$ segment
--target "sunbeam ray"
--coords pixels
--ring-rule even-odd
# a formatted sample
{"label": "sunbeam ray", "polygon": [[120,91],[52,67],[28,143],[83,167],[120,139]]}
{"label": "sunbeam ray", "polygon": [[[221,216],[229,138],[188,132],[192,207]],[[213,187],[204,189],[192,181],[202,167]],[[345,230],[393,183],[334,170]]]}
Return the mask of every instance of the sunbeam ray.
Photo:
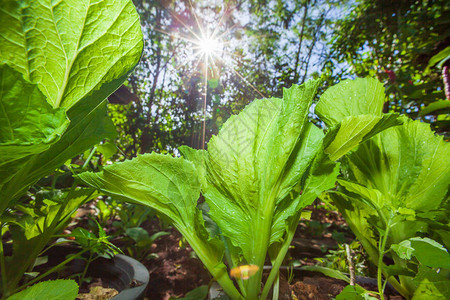
{"label": "sunbeam ray", "polygon": [[[260,91],[241,74],[229,61],[236,62],[235,58],[241,58],[241,55],[226,51],[226,46],[232,42],[226,39],[228,35],[240,25],[234,24],[228,28],[224,28],[227,20],[234,8],[229,6],[223,7],[222,14],[214,24],[210,21],[206,24],[200,18],[194,6],[193,2],[189,0],[190,10],[195,20],[196,30],[184,22],[181,17],[167,7],[166,10],[193,36],[190,37],[177,32],[172,33],[159,28],[154,29],[173,38],[182,40],[191,44],[192,54],[192,59],[186,59],[181,65],[174,68],[177,70],[196,60],[193,70],[198,70],[200,63],[203,63],[204,88],[202,114],[202,143],[201,148],[205,149],[207,107],[208,93],[208,77],[219,77],[220,72],[220,68],[225,67],[229,69],[254,91],[260,96],[264,98],[264,94]],[[220,61],[220,67],[216,64]]]}

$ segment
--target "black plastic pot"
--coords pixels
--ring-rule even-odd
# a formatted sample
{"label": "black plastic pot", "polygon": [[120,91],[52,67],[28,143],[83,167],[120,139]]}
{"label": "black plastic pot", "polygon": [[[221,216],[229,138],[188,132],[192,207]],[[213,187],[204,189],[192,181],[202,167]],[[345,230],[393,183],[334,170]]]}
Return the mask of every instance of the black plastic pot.
{"label": "black plastic pot", "polygon": [[107,260],[105,259],[94,261],[89,269],[89,275],[102,278],[102,281],[108,284],[108,286],[117,290],[120,293],[111,299],[117,300],[137,300],[144,299],[145,293],[149,280],[149,274],[147,268],[138,261],[128,256],[118,254],[111,260]]}
{"label": "black plastic pot", "polygon": [[109,287],[118,290],[119,294],[113,297],[114,300],[137,300],[144,299],[145,293],[150,277],[146,267],[135,259],[125,255],[117,254],[113,259],[109,260],[104,259],[95,261],[93,262],[88,271],[90,276],[102,278],[103,282],[108,284]]}
{"label": "black plastic pot", "polygon": [[[120,293],[111,299],[116,300],[140,300],[144,299],[145,293],[149,280],[149,273],[146,267],[138,261],[126,255],[117,254],[113,259],[98,258],[91,263],[87,272],[87,276],[101,278],[103,283],[109,287],[117,290]],[[68,254],[75,254],[79,252],[79,248],[68,246],[54,246],[47,253],[50,265],[53,266],[58,264],[64,260]],[[80,273],[83,271],[86,261],[79,259],[75,259],[66,266],[70,274]],[[11,255],[12,249],[10,244],[4,245],[6,255]],[[54,279],[50,277],[49,279]]]}

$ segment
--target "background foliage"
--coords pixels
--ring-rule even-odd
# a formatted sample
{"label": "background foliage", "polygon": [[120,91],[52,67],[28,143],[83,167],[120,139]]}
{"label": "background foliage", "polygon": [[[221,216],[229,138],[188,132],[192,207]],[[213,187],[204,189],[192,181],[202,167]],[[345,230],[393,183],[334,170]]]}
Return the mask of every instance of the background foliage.
{"label": "background foliage", "polygon": [[[326,67],[328,72],[332,73],[332,81],[349,76],[369,76],[376,77],[385,84],[389,99],[385,106],[385,112],[391,111],[406,114],[413,118],[418,118],[420,109],[438,100],[445,100],[442,72],[441,68],[434,67],[426,71],[431,58],[449,46],[450,38],[448,11],[450,7],[448,1],[433,0],[427,1],[414,1],[410,0],[392,1],[381,0],[373,1],[358,1],[348,16],[338,21],[333,37],[330,42],[331,50],[329,60]],[[448,117],[431,115],[422,119],[431,123],[438,132],[448,131]],[[347,64],[348,68],[333,70],[335,65],[340,63]]]}
{"label": "background foliage", "polygon": [[399,112],[431,123],[435,130],[444,134],[448,131],[448,116],[445,110],[419,115],[421,109],[436,101],[445,99],[441,67],[433,67],[426,69],[430,59],[449,44],[448,20],[444,13],[450,6],[444,0],[428,1],[341,1],[319,0],[273,1],[266,0],[238,1],[142,1],[134,0],[140,14],[146,43],[140,65],[129,79],[127,85],[133,96],[128,96],[128,105],[110,105],[110,113],[120,132],[118,143],[122,156],[129,157],[150,151],[173,152],[179,145],[188,145],[195,148],[202,148],[202,110],[205,91],[205,63],[195,52],[192,40],[203,31],[216,31],[224,43],[223,50],[208,68],[206,139],[215,134],[228,117],[239,112],[244,106],[255,98],[280,96],[284,87],[302,83],[307,79],[320,77],[325,80],[324,88],[346,78],[373,76],[383,82],[390,100],[384,107],[384,112]]}
{"label": "background foliage", "polygon": [[202,111],[205,89],[205,62],[194,55],[193,43],[183,38],[195,39],[195,34],[200,35],[202,30],[212,32],[216,29],[223,43],[223,50],[208,68],[208,79],[206,142],[212,134],[216,134],[223,123],[230,115],[238,113],[248,103],[256,98],[281,96],[283,87],[289,87],[295,83],[299,84],[311,77],[319,77],[317,72],[323,67],[329,48],[326,43],[345,2],[339,1],[277,1],[161,1],[134,1],[140,14],[146,43],[141,63],[128,81],[128,89],[138,97],[126,105],[110,105],[110,113],[120,132],[118,144],[123,156],[132,157],[139,153],[154,151],[161,152],[172,152],[177,146],[186,145],[201,149]]}

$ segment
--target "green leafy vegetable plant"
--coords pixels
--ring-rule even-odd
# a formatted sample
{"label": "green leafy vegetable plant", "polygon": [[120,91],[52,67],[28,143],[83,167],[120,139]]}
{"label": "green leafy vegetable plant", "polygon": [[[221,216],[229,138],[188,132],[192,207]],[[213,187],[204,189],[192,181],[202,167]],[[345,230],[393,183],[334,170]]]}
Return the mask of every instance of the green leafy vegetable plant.
{"label": "green leafy vegetable plant", "polygon": [[[320,266],[340,271],[344,273],[350,273],[346,250],[344,244],[339,244],[338,249],[334,250],[329,250],[327,254],[323,257],[319,258],[315,258],[318,262],[317,266]],[[367,275],[365,271],[367,271],[367,267],[365,263],[363,254],[360,249],[361,247],[357,241],[353,241],[352,243],[348,245],[352,252],[352,261],[354,268],[355,275],[359,276],[363,276]]]}
{"label": "green leafy vegetable plant", "polygon": [[73,230],[71,234],[71,237],[75,238],[75,242],[79,244],[83,250],[89,252],[89,256],[86,260],[86,263],[82,273],[80,274],[79,279],[79,284],[81,285],[85,279],[86,273],[91,263],[96,259],[100,257],[112,258],[115,254],[123,252],[121,250],[109,241],[110,237],[106,235],[106,233],[99,223],[95,223],[97,224],[98,233],[96,234],[89,231],[81,227],[78,227]]}
{"label": "green leafy vegetable plant", "polygon": [[[448,287],[450,282],[447,275],[450,268],[450,257],[446,248],[430,238],[440,241],[449,247],[448,200],[448,190],[450,179],[450,145],[430,130],[429,125],[420,122],[405,119],[404,124],[385,130],[359,146],[355,151],[346,155],[342,161],[342,176],[338,181],[341,189],[327,193],[327,197],[334,202],[365,249],[371,260],[378,268],[378,287],[380,296],[383,300],[384,285],[382,281],[383,277],[389,281],[406,299],[445,299],[450,297]],[[394,260],[394,265],[386,265],[383,259],[386,255]]]}
{"label": "green leafy vegetable plant", "polygon": [[117,211],[117,208],[109,204],[110,203],[106,200],[99,199],[96,204],[96,208],[97,212],[96,216],[99,222],[102,226],[106,226],[107,222],[112,218],[114,218],[117,214],[116,209]]}
{"label": "green leafy vegetable plant", "polygon": [[341,293],[337,295],[335,299],[338,300],[374,300],[379,299],[372,295],[367,291],[363,288],[357,285],[351,286],[353,285],[348,285],[343,289]]}
{"label": "green leafy vegetable plant", "polygon": [[68,224],[77,208],[82,204],[99,195],[90,189],[83,189],[75,190],[74,188],[69,191],[57,193],[50,199],[46,198],[42,200],[32,200],[27,203],[22,203],[18,204],[4,213],[1,219],[3,223],[2,234],[9,232],[11,235],[11,243],[6,244],[10,250],[8,254],[5,258],[6,277],[9,282],[19,280],[25,275],[34,275],[25,278],[28,282],[24,283],[23,287],[33,283],[45,277],[43,274],[38,274],[31,271],[39,257],[43,257],[44,253],[52,246],[44,249],[55,234],[63,230]]}
{"label": "green leafy vegetable plant", "polygon": [[[334,161],[366,139],[386,128],[401,123],[395,115],[381,115],[381,108],[385,97],[377,98],[381,86],[376,80],[362,79],[357,82],[360,87],[359,93],[351,96],[337,95],[334,105],[350,109],[354,116],[335,115],[335,108],[328,108],[319,102],[317,108],[325,118],[338,120],[336,125],[326,134],[307,120],[308,113],[318,85],[317,81],[310,81],[303,85],[284,90],[283,100],[275,98],[256,100],[246,107],[239,115],[233,116],[225,123],[217,136],[212,137],[208,144],[208,150],[195,150],[188,147],[179,148],[185,158],[178,158],[154,153],[141,155],[132,160],[107,166],[99,173],[86,172],[78,175],[85,183],[119,199],[149,206],[168,218],[186,239],[207,268],[229,296],[234,299],[266,299],[273,284],[274,300],[278,297],[278,272],[291,242],[303,208],[311,203],[325,190],[334,187],[339,167]],[[273,267],[262,287],[262,274],[266,259],[270,260]],[[379,105],[380,114],[372,114],[372,105]],[[201,192],[206,203],[197,204]],[[325,99],[336,95],[330,93],[321,97]],[[236,281],[229,277],[229,271]]]}
{"label": "green leafy vegetable plant", "polygon": [[[140,226],[145,222],[156,218],[154,211],[150,207],[128,203],[122,203],[109,197],[105,201],[99,200],[96,206],[99,212],[97,215],[100,224],[105,224],[102,226],[107,226],[106,217],[110,220],[115,220],[111,223],[116,230],[112,234],[114,239],[119,243],[126,254],[140,261],[146,259],[155,258],[156,254],[151,252],[151,245],[159,238],[170,233],[162,230],[150,235],[148,231]],[[94,226],[97,227],[96,223]]]}
{"label": "green leafy vegetable plant", "polygon": [[170,234],[169,232],[161,231],[156,232],[151,235],[144,229],[140,227],[130,227],[132,228],[127,228],[125,232],[126,234],[124,238],[125,242],[129,245],[125,246],[127,251],[130,256],[138,260],[142,260],[147,259],[158,257],[156,253],[151,253],[151,247],[154,242],[159,238],[166,235]]}
{"label": "green leafy vegetable plant", "polygon": [[106,117],[106,98],[121,85],[140,58],[143,42],[138,15],[131,0],[101,0],[94,3],[88,0],[36,1],[27,0],[21,1],[7,0],[2,2],[0,14],[0,152],[0,219],[3,236],[9,229],[22,232],[13,236],[14,244],[12,256],[5,257],[2,242],[0,244],[1,292],[4,298],[15,291],[24,273],[33,266],[34,261],[51,238],[76,208],[72,204],[80,204],[87,199],[77,199],[76,182],[60,203],[48,204],[49,215],[34,215],[33,207],[28,207],[23,220],[11,219],[9,213],[25,208],[21,198],[33,184],[62,165],[68,160],[97,144],[105,138],[112,138],[115,132],[112,122]]}

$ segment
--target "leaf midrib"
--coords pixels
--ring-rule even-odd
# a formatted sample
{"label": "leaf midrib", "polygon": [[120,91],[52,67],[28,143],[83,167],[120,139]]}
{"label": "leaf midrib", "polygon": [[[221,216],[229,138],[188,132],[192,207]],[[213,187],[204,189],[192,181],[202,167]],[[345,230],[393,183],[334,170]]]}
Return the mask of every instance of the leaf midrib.
{"label": "leaf midrib", "polygon": [[52,20],[55,26],[55,30],[57,34],[60,41],[62,50],[63,50],[66,61],[66,68],[63,83],[59,91],[58,96],[54,105],[55,108],[59,107],[62,101],[63,96],[67,86],[70,73],[77,56],[81,39],[83,35],[84,30],[88,13],[91,6],[91,2],[90,0],[87,6],[84,18],[83,19],[83,23],[77,42],[72,59],[70,60],[68,59],[66,51],[61,39],[60,33],[56,24],[53,11],[53,5],[51,8],[52,16]]}
{"label": "leaf midrib", "polygon": [[[59,95],[58,94],[57,105],[59,106],[63,99],[69,79],[73,65],[77,57],[88,45],[84,47],[80,48],[80,42],[83,35],[84,30],[88,13],[91,6],[91,1],[89,1],[89,4],[86,10],[86,14],[83,22],[83,26],[78,39],[76,48],[74,52],[73,58],[71,60],[69,65],[67,65],[67,57],[65,54],[66,60],[66,70],[62,88]],[[116,16],[116,17],[109,28],[108,26],[108,30],[115,24],[122,14],[127,6],[126,2],[121,8],[120,12]],[[125,54],[127,54],[134,50],[134,49],[141,41],[137,41]],[[101,78],[103,79],[106,74],[108,73],[112,66],[114,66],[117,61],[121,59],[120,56],[114,63],[113,65],[106,70]],[[138,17],[126,30],[125,32],[127,32],[139,21]],[[79,99],[85,97],[88,92],[85,92]],[[58,33],[59,38],[59,30]],[[103,36],[104,34],[100,35]],[[69,105],[70,106],[73,104]]]}

